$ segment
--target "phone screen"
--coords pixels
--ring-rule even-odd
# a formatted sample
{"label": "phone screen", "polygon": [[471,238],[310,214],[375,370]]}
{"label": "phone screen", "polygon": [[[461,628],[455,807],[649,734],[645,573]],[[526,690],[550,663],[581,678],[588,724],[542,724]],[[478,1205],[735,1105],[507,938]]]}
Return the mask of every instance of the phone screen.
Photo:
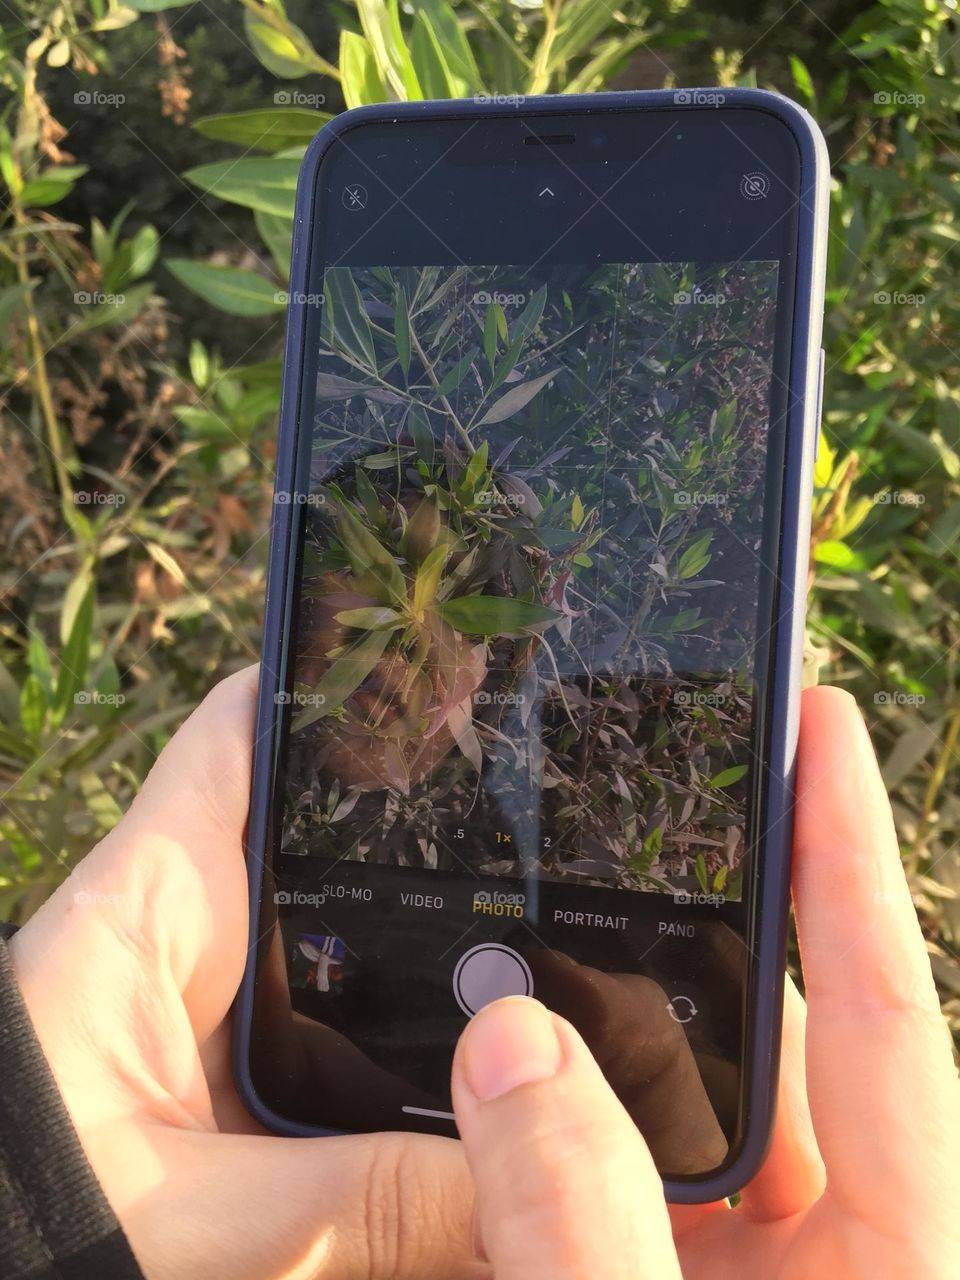
{"label": "phone screen", "polygon": [[406,139],[378,125],[347,134],[322,167],[301,397],[300,482],[276,500],[297,505],[287,675],[277,701],[279,738],[252,1061],[257,1092],[282,1116],[320,1128],[455,1133],[448,1092],[452,1051],[466,1020],[498,995],[533,994],[577,1025],[668,1176],[696,1177],[729,1161],[742,1130],[752,902],[762,863],[765,695],[772,646],[798,157],[784,125],[756,111],[551,120],[549,137],[525,120],[409,125]]}

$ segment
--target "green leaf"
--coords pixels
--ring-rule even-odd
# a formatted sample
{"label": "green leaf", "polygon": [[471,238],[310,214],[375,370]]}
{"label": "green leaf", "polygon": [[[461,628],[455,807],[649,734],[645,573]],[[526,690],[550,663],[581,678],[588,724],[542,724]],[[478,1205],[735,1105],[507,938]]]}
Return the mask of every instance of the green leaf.
{"label": "green leaf", "polygon": [[618,772],[613,771],[614,786],[620,798],[620,806],[628,857],[635,854],[638,834],[636,809],[630,789],[623,777]]}
{"label": "green leaf", "polygon": [[149,13],[161,12],[171,8],[184,7],[194,0],[125,0],[125,5],[140,12]]}
{"label": "green leaf", "polygon": [[392,96],[401,100],[420,100],[423,96],[400,24],[397,0],[356,0],[356,6],[362,29],[372,51],[380,79],[392,90]]}
{"label": "green leaf", "polygon": [[434,462],[435,448],[434,436],[421,411],[418,407],[414,406],[411,412],[409,420],[409,430],[418,456],[428,468],[432,468]]}
{"label": "green leaf", "polygon": [[243,157],[238,159],[197,166],[186,171],[183,176],[200,189],[227,201],[248,208],[288,218],[293,217],[300,160],[294,157]]}
{"label": "green leaf", "polygon": [[257,19],[249,10],[244,10],[244,24],[246,35],[258,60],[273,74],[285,79],[301,78],[315,69],[310,60],[316,57],[312,44],[302,30],[288,20],[289,35],[279,31],[268,24]]}
{"label": "green leaf", "polygon": [[391,630],[370,630],[331,664],[312,691],[319,704],[305,707],[293,720],[291,727],[294,732],[338,710],[371,673],[377,665],[391,637]]}
{"label": "green leaf", "polygon": [[391,553],[363,523],[348,505],[337,502],[335,506],[335,516],[338,534],[350,561],[354,574],[364,580],[372,579],[382,589],[387,599],[395,603],[404,604],[406,600],[406,584],[404,576]]}
{"label": "green leaf", "polygon": [[702,852],[696,855],[694,866],[696,877],[699,885],[704,893],[709,892],[709,884],[705,858]]}
{"label": "green leaf", "polygon": [[324,274],[325,319],[337,344],[360,364],[373,371],[377,370],[377,362],[370,323],[363,306],[351,269],[347,267],[329,267]]}
{"label": "green leaf", "polygon": [[45,207],[56,203],[71,192],[77,180],[87,172],[87,166],[81,165],[72,166],[55,166],[48,169],[41,175],[25,183],[20,194],[21,203],[26,207]]}
{"label": "green leaf", "polygon": [[735,783],[744,777],[748,770],[748,765],[744,764],[731,767],[723,770],[710,779],[709,786],[714,789],[724,788]]}
{"label": "green leaf", "polygon": [[399,287],[395,299],[394,324],[394,337],[400,366],[404,376],[404,382],[408,380],[411,352],[411,345],[408,303],[404,289]]}
{"label": "green leaf", "polygon": [[837,570],[852,572],[861,572],[867,568],[867,564],[863,557],[842,541],[832,540],[824,540],[816,544],[814,548],[814,558],[815,562]]}
{"label": "green leaf", "polygon": [[527,382],[516,384],[493,404],[479,421],[479,425],[489,425],[503,422],[525,407],[556,374],[559,371],[555,369]]}
{"label": "green leaf", "polygon": [[217,266],[177,258],[165,260],[165,264],[182,284],[221,310],[236,316],[261,316],[280,311],[284,308],[275,285],[257,273],[239,268]]}
{"label": "green leaf", "polygon": [[159,237],[155,227],[148,224],[140,228],[128,242],[129,250],[129,256],[128,279],[136,279],[146,274],[155,264],[159,251]]}
{"label": "green leaf", "polygon": [[27,676],[20,693],[20,720],[25,733],[32,739],[39,737],[45,725],[48,705],[46,692],[37,676],[32,674]]}
{"label": "green leaf", "polygon": [[708,551],[713,536],[712,532],[708,532],[691,544],[680,557],[677,570],[679,579],[685,580],[693,577],[700,573],[707,565],[711,558]]}
{"label": "green leaf", "polygon": [[524,339],[536,330],[542,317],[547,297],[547,286],[543,285],[531,296],[524,309],[513,325],[513,339]]}
{"label": "green leaf", "polygon": [[410,46],[413,64],[420,86],[427,97],[433,99],[446,99],[464,96],[465,87],[452,71],[435,31],[428,19],[421,12],[415,15]]}
{"label": "green leaf", "polygon": [[51,696],[53,692],[53,672],[50,651],[41,633],[30,621],[27,650],[28,671],[39,679],[46,693]]}
{"label": "green leaf", "polygon": [[441,526],[440,512],[435,497],[429,496],[422,499],[408,520],[400,544],[402,553],[410,564],[418,564],[427,557],[436,545]]}
{"label": "green leaf", "polygon": [[91,582],[75,611],[69,638],[61,653],[55,693],[52,710],[55,723],[60,723],[72,705],[76,694],[83,688],[87,670],[92,632],[95,598],[95,585]]}
{"label": "green leaf", "polygon": [[802,60],[794,54],[789,54],[789,62],[795,87],[808,103],[813,102],[815,98],[815,88],[809,72]]}
{"label": "green leaf", "polygon": [[443,620],[462,632],[478,635],[506,634],[556,621],[562,616],[559,612],[541,605],[510,598],[479,595],[470,595],[449,600],[439,605],[438,610]]}
{"label": "green leaf", "polygon": [[[547,69],[563,66],[588,50],[592,43],[611,26],[612,13],[607,0],[581,0],[576,4],[562,8],[563,17],[557,28],[556,38],[550,48]],[[626,27],[622,24],[618,25],[626,35]]]}
{"label": "green leaf", "polygon": [[419,619],[423,611],[434,603],[449,550],[448,546],[440,545],[428,554],[418,570],[414,584],[413,601],[413,611]]}
{"label": "green leaf", "polygon": [[117,295],[118,301],[105,303],[87,307],[82,318],[67,331],[64,336],[71,339],[96,328],[117,324],[124,324],[138,314],[153,294],[154,290],[152,283],[144,283],[128,289]]}
{"label": "green leaf", "polygon": [[194,122],[192,127],[203,136],[216,140],[271,152],[307,145],[323,125],[332,118],[330,113],[303,108],[284,106],[204,117]]}
{"label": "green leaf", "polygon": [[464,24],[447,0],[412,0],[412,8],[417,22],[430,32],[437,46],[441,49],[454,97],[466,97],[482,88],[481,77],[468,40]]}
{"label": "green leaf", "polygon": [[392,629],[403,623],[402,616],[395,610],[385,607],[366,607],[341,611],[335,615],[336,620],[344,626],[366,630],[370,630],[388,626]]}
{"label": "green leaf", "polygon": [[90,570],[86,568],[77,573],[72,580],[66,590],[61,608],[59,632],[61,645],[66,645],[73,630],[77,615],[85,599],[91,585],[92,577]]}
{"label": "green leaf", "polygon": [[409,456],[411,451],[395,447],[380,453],[367,455],[363,461],[364,467],[370,470],[396,470],[400,461]]}
{"label": "green leaf", "polygon": [[236,433],[223,418],[210,410],[198,405],[179,406],[174,410],[177,421],[185,427],[188,435],[194,438],[207,441],[219,441],[232,443],[236,441]]}
{"label": "green leaf", "polygon": [[458,491],[465,501],[472,502],[479,486],[485,478],[487,471],[489,448],[488,442],[484,441],[480,446],[471,456],[465,468],[463,477],[458,487]]}
{"label": "green leaf", "polygon": [[261,236],[275,262],[279,272],[284,277],[289,277],[290,271],[292,248],[293,224],[292,220],[272,214],[265,213],[259,210],[254,212],[254,221]]}
{"label": "green leaf", "polygon": [[447,396],[460,385],[478,355],[478,348],[474,347],[468,350],[465,354],[454,366],[450,368],[441,380],[436,392],[437,396]]}
{"label": "green leaf", "polygon": [[493,303],[487,306],[484,319],[483,334],[483,349],[492,374],[494,370],[496,361],[499,321],[498,312],[503,316],[503,310],[499,304]]}
{"label": "green leaf", "polygon": [[449,71],[441,49],[437,46],[436,37],[428,23],[423,22],[415,13],[411,35],[409,39],[409,47],[415,72],[425,97],[432,100],[443,100],[456,96],[452,91]]}
{"label": "green leaf", "polygon": [[648,872],[661,853],[663,842],[664,828],[660,826],[653,829],[643,840],[641,852],[639,856],[639,869],[644,873]]}
{"label": "green leaf", "polygon": [[340,41],[339,68],[341,76],[341,87],[347,108],[387,101],[388,96],[385,87],[377,69],[377,65],[371,47],[361,35],[348,31],[342,31]]}

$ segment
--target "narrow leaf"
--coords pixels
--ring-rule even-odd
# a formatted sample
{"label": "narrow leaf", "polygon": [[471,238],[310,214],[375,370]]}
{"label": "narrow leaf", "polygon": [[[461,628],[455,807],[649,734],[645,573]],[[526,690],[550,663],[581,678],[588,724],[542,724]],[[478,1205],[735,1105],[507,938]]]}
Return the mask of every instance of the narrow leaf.
{"label": "narrow leaf", "polygon": [[541,605],[511,598],[477,595],[451,599],[439,605],[438,610],[443,620],[464,633],[480,635],[494,635],[513,632],[555,621],[562,616],[559,612]]}
{"label": "narrow leaf", "polygon": [[370,630],[330,665],[313,690],[313,705],[306,706],[294,719],[291,727],[293,731],[298,731],[310,724],[338,710],[372,672],[377,665],[390,639],[390,630]]}
{"label": "narrow leaf", "polygon": [[496,401],[479,421],[479,425],[488,425],[502,422],[511,417],[522,409],[548,384],[558,371],[556,369],[526,382],[517,384]]}

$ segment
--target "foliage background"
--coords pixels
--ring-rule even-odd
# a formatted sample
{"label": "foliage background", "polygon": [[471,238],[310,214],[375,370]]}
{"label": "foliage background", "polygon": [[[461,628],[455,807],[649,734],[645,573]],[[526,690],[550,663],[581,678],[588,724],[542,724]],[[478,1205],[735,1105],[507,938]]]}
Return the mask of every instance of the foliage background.
{"label": "foliage background", "polygon": [[708,0],[466,0],[361,0],[320,5],[280,0],[17,0],[0,18],[0,176],[4,185],[0,220],[0,914],[25,919],[123,812],[164,742],[212,682],[257,658],[293,191],[300,154],[329,111],[390,98],[717,84],[779,88],[810,107],[828,134],[834,173],[825,337],[827,385],[815,500],[807,675],[849,687],[866,712],[893,800],[903,856],[948,1021],[960,1029],[960,843],[958,643],[960,639],[960,417],[957,264],[960,145],[960,30],[954,2],[821,0],[792,6]]}

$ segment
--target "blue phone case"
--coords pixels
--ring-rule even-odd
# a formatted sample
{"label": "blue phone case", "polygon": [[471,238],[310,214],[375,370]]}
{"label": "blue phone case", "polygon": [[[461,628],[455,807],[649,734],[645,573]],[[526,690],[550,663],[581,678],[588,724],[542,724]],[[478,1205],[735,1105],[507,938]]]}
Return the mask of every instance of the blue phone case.
{"label": "blue phone case", "polygon": [[[692,89],[683,94],[668,90],[527,98],[522,104],[449,100],[366,106],[342,113],[321,130],[307,150],[298,182],[275,483],[277,494],[299,492],[298,457],[306,310],[300,300],[308,293],[317,178],[324,157],[334,139],[362,123],[518,115],[543,117],[580,111],[595,113],[667,108],[701,110],[719,95],[718,111],[753,109],[774,115],[792,131],[801,159],[797,268],[789,381],[772,678],[765,823],[757,887],[753,900],[752,945],[756,959],[746,994],[752,1032],[744,1056],[745,1085],[744,1140],[733,1160],[721,1172],[701,1180],[664,1181],[666,1198],[675,1203],[706,1203],[734,1194],[758,1171],[769,1146],[776,1103],[788,919],[793,813],[793,784],[798,727],[811,498],[823,371],[820,343],[826,250],[829,161],[821,132],[809,114],[786,97],[757,89]],[[265,848],[271,830],[271,801],[278,746],[276,696],[283,688],[291,638],[292,582],[296,561],[294,504],[275,503],[270,546],[246,856],[249,884],[250,931],[247,964],[234,1006],[233,1073],[247,1109],[270,1130],[295,1137],[340,1133],[292,1123],[273,1113],[256,1094],[248,1064]]]}

